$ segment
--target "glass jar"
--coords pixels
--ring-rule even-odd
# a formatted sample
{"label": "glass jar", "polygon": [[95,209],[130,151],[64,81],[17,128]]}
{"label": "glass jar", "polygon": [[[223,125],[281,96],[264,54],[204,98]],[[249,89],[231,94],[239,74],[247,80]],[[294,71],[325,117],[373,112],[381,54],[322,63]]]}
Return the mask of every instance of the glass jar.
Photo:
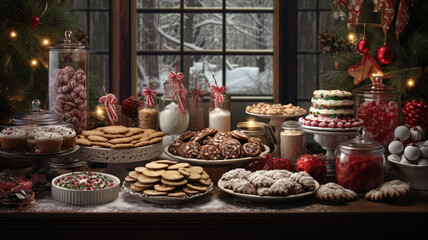
{"label": "glass jar", "polygon": [[199,98],[195,102],[194,96],[189,96],[188,100],[187,101],[188,105],[189,119],[189,126],[188,130],[197,131],[201,130],[205,128],[205,112],[203,106],[203,100],[202,96],[197,97]]}
{"label": "glass jar", "polygon": [[294,162],[301,155],[305,154],[306,150],[306,136],[301,124],[299,122],[291,120],[287,120],[282,125],[282,130],[280,133],[280,140],[279,138],[280,146],[280,156]]}
{"label": "glass jar", "polygon": [[384,170],[384,147],[378,143],[370,140],[364,137],[364,128],[360,127],[358,131],[358,136],[352,139],[343,142],[338,146],[336,156],[336,179],[338,184],[348,189],[355,191],[356,193],[363,194],[379,186],[383,183]]}
{"label": "glass jar", "polygon": [[272,128],[273,127],[268,124],[263,122],[247,121],[249,122],[241,122],[237,124],[237,129],[246,134],[247,136],[260,138],[263,144],[267,145],[270,149],[270,154],[274,151],[276,143],[276,139],[274,136],[274,132]]}
{"label": "glass jar", "polygon": [[231,130],[231,122],[230,101],[230,94],[223,93],[223,102],[217,103],[217,107],[215,106],[214,99],[214,94],[211,93],[210,99],[209,118],[209,127],[212,128],[216,129],[220,132],[227,132]]}
{"label": "glass jar", "polygon": [[364,121],[364,126],[366,130],[365,138],[376,141],[385,147],[394,139],[394,130],[399,125],[401,114],[400,106],[401,107],[400,100],[401,92],[398,90],[382,84],[382,80],[379,76],[375,78],[375,83],[360,88],[353,91],[355,97],[356,117]]}
{"label": "glass jar", "polygon": [[41,109],[41,104],[40,100],[36,99],[32,101],[32,109],[30,110],[17,113],[12,116],[12,124],[15,126],[24,126],[28,128],[36,127],[46,125],[56,125],[62,122],[59,116],[53,112]]}
{"label": "glass jar", "polygon": [[[109,126],[111,125],[107,112],[107,110],[104,104],[99,104],[95,107],[94,111],[89,112],[88,127],[88,129],[93,129],[99,127]],[[116,111],[118,114],[118,120],[116,124],[114,125],[120,125],[121,121],[121,116],[120,111],[121,113],[121,107],[120,105],[116,103],[115,106]]]}
{"label": "glass jar", "polygon": [[157,130],[158,128],[158,113],[157,109],[153,106],[148,106],[147,101],[147,97],[145,97],[144,102],[145,102],[144,106],[138,109],[138,126],[139,128],[148,129],[152,129]]}
{"label": "glass jar", "polygon": [[88,51],[89,47],[72,39],[72,32],[68,30],[65,33],[65,39],[63,42],[55,43],[48,48],[49,52],[49,110],[57,113],[64,122],[73,124],[75,129],[78,134],[87,129],[88,109],[88,76],[89,64]]}
{"label": "glass jar", "polygon": [[183,133],[188,129],[189,123],[189,113],[186,107],[184,115],[180,110],[178,103],[178,95],[173,98],[174,94],[174,88],[169,84],[169,80],[164,82],[164,94],[161,98],[159,102],[159,129],[167,134],[174,135],[179,135]]}

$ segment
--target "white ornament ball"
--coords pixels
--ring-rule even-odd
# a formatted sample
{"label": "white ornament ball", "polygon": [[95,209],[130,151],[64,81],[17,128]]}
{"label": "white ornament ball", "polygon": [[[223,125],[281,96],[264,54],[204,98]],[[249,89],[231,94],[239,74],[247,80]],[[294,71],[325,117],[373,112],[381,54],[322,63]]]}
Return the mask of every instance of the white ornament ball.
{"label": "white ornament ball", "polygon": [[415,128],[411,128],[413,129],[410,129],[410,140],[414,142],[420,141],[422,138],[422,133]]}
{"label": "white ornament ball", "polygon": [[425,139],[425,132],[421,126],[417,126],[415,127],[420,133],[421,131],[422,139],[421,140]]}
{"label": "white ornament ball", "polygon": [[428,146],[428,140],[427,140],[423,142],[423,145]]}
{"label": "white ornament ball", "polygon": [[404,153],[401,157],[400,163],[408,164],[412,165],[412,163],[407,160],[404,156]]}
{"label": "white ornament ball", "polygon": [[390,154],[387,158],[389,161],[400,162],[400,156],[396,154]]}
{"label": "white ornament ball", "polygon": [[401,141],[397,140],[393,140],[388,146],[388,151],[393,154],[401,154],[403,152],[404,148],[404,146]]}
{"label": "white ornament ball", "polygon": [[405,140],[409,139],[410,135],[410,131],[409,127],[408,127],[404,125],[400,125],[402,126],[398,126],[394,131],[394,136],[395,138],[399,138],[401,141],[405,141]]}
{"label": "white ornament ball", "polygon": [[421,157],[424,158],[428,158],[428,145],[424,145],[420,147]]}
{"label": "white ornament ball", "polygon": [[404,150],[404,155],[407,160],[413,163],[414,162],[415,162],[419,159],[420,155],[421,152],[419,148],[413,144],[411,145],[407,145],[405,149]]}
{"label": "white ornament ball", "polygon": [[428,159],[422,158],[424,159],[420,159],[417,165],[420,166],[428,166]]}

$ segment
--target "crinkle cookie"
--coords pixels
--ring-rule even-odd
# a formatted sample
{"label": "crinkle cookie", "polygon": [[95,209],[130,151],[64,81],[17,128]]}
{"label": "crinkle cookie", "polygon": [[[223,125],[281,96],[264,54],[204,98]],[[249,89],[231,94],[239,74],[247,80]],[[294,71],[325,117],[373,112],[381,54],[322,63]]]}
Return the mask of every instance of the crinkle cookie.
{"label": "crinkle cookie", "polygon": [[287,170],[281,170],[277,169],[275,170],[271,170],[263,172],[262,174],[275,180],[278,180],[282,178],[289,178],[292,173],[293,172],[291,172]]}
{"label": "crinkle cookie", "polygon": [[382,201],[400,197],[406,195],[410,190],[410,184],[406,182],[403,182],[399,180],[393,180],[385,183],[381,186],[375,189],[373,189],[366,193],[365,198],[365,199],[373,201]]}
{"label": "crinkle cookie", "polygon": [[257,174],[251,173],[247,180],[255,187],[257,188],[264,187],[269,187],[274,183],[274,179],[271,178],[261,174]]}
{"label": "crinkle cookie", "polygon": [[347,201],[352,201],[357,199],[357,194],[353,191],[345,188],[335,183],[331,182],[326,184],[321,185],[316,195],[317,199],[327,201],[339,203]]}
{"label": "crinkle cookie", "polygon": [[238,182],[234,182],[233,191],[238,193],[249,194],[255,195],[256,194],[256,190],[254,186],[249,182],[245,180],[242,180]]}
{"label": "crinkle cookie", "polygon": [[258,188],[257,191],[257,195],[262,196],[266,196],[270,195],[269,190],[271,188],[267,187],[260,187],[262,188]]}
{"label": "crinkle cookie", "polygon": [[308,172],[302,171],[300,172],[299,172],[291,174],[290,179],[291,180],[300,183],[304,189],[308,190],[306,191],[311,191],[315,190],[315,182],[313,178],[307,173]]}
{"label": "crinkle cookie", "polygon": [[251,173],[251,171],[246,170],[243,168],[238,168],[231,170],[227,172],[222,175],[221,180],[226,181],[230,180],[231,179],[237,178],[242,179],[247,179],[247,178]]}
{"label": "crinkle cookie", "polygon": [[283,178],[283,179],[276,180],[270,187],[269,190],[269,194],[272,195],[277,195],[286,196],[292,194],[292,191],[294,187],[295,183],[287,178]]}

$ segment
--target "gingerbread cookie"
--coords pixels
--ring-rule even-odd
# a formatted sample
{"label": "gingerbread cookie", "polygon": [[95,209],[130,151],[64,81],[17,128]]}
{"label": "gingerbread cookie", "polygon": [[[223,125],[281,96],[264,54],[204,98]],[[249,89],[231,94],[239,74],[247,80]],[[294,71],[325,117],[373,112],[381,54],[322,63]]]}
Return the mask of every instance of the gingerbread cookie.
{"label": "gingerbread cookie", "polygon": [[200,155],[202,159],[207,160],[217,160],[222,159],[222,155],[220,150],[217,146],[213,145],[205,145],[200,147]]}
{"label": "gingerbread cookie", "polygon": [[101,136],[95,135],[90,135],[92,136],[88,136],[87,138],[89,141],[96,142],[107,142],[110,140]]}
{"label": "gingerbread cookie", "polygon": [[127,127],[121,126],[107,126],[103,128],[102,131],[107,134],[125,134],[130,131]]}
{"label": "gingerbread cookie", "polygon": [[373,201],[384,201],[405,196],[409,191],[410,193],[410,184],[406,182],[403,182],[399,180],[393,180],[385,183],[379,187],[375,189],[373,189],[366,193],[365,198],[365,199]]}
{"label": "gingerbread cookie", "polygon": [[101,131],[95,130],[83,130],[81,134],[84,136],[101,136],[105,135],[105,133]]}
{"label": "gingerbread cookie", "polygon": [[223,157],[226,159],[232,159],[239,158],[241,154],[241,144],[235,139],[227,139],[221,143],[220,147],[219,147]]}

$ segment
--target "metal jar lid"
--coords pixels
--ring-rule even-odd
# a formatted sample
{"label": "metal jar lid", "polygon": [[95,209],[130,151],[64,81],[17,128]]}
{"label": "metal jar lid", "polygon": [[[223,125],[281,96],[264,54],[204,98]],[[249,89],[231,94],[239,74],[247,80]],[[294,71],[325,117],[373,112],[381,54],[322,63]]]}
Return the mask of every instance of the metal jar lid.
{"label": "metal jar lid", "polygon": [[31,126],[38,125],[46,125],[57,124],[61,123],[60,116],[52,112],[44,110],[40,108],[41,102],[37,99],[36,99],[32,101],[32,109],[15,114],[12,117],[12,124],[15,125],[27,125]]}
{"label": "metal jar lid", "polygon": [[72,31],[68,30],[65,33],[65,37],[64,41],[60,42],[53,43],[51,46],[47,47],[47,49],[52,50],[71,49],[89,49],[89,46],[86,45],[78,41],[72,39]]}

